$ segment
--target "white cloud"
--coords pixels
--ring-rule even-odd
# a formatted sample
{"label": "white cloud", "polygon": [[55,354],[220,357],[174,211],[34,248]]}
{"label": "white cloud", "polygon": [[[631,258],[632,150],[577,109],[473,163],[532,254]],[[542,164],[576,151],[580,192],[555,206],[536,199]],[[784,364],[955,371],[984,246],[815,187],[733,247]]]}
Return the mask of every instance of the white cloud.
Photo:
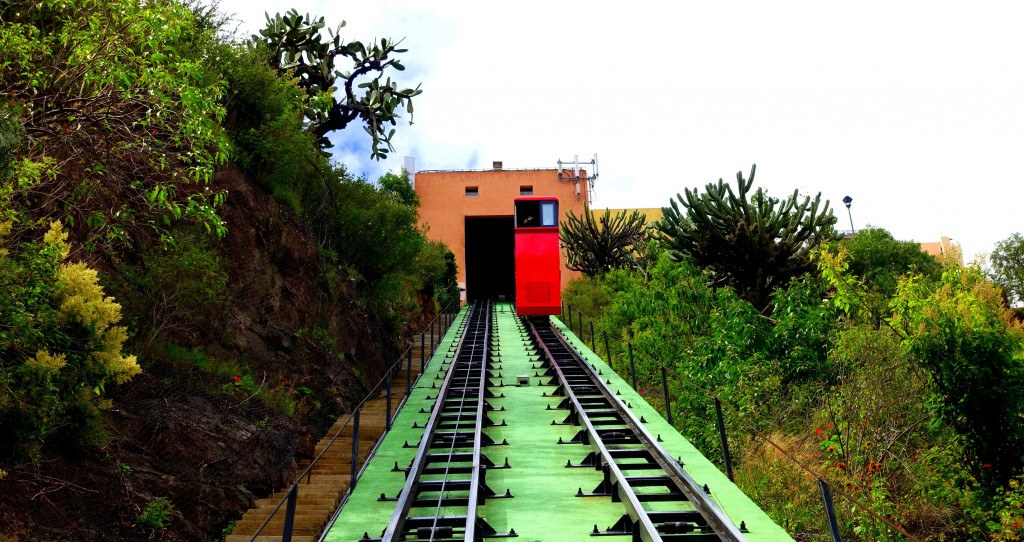
{"label": "white cloud", "polygon": [[[407,72],[398,75],[403,83],[423,83],[424,94],[416,100],[415,125],[399,124],[394,157],[380,164],[355,155],[336,156],[371,176],[401,167],[403,155],[415,155],[419,169],[486,167],[493,160],[503,160],[506,167],[553,167],[556,160],[599,155],[601,175],[595,193],[596,206],[663,206],[677,193],[758,166],[758,185],[779,196],[796,189],[829,197],[842,225],[848,221],[841,197],[852,195],[854,226],[878,225],[900,238],[932,241],[946,234],[961,242],[968,258],[1024,227],[1015,215],[1024,187],[1015,159],[1024,147],[1024,62],[1024,36],[1016,27],[1024,9],[1013,3],[867,2],[848,4],[801,2],[660,3],[641,1],[612,9],[588,2],[521,2],[513,4],[402,1],[371,4],[293,3],[300,10],[348,21],[347,38],[405,37]],[[268,2],[228,0],[221,7],[238,13],[254,31],[263,24],[263,11],[281,9]],[[350,128],[340,139],[366,137],[359,128]]]}

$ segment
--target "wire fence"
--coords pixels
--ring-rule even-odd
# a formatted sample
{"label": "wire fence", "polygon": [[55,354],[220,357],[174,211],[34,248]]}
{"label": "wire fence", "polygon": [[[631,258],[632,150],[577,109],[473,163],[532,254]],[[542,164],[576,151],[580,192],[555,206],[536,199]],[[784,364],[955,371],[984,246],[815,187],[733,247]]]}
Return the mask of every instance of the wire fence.
{"label": "wire fence", "polygon": [[[833,500],[833,494],[840,496],[848,505],[873,518],[912,541],[920,540],[888,518],[876,513],[870,506],[843,489],[841,485],[833,483],[820,471],[800,459],[790,449],[771,438],[743,415],[740,410],[715,392],[690,381],[678,374],[673,368],[641,352],[635,351],[632,341],[606,329],[596,326],[593,319],[586,319],[581,311],[563,302],[560,316],[564,324],[586,345],[588,336],[590,350],[600,357],[621,376],[628,379],[634,390],[646,396],[651,405],[664,411],[667,423],[674,426],[670,390],[670,383],[683,386],[703,395],[713,402],[723,458],[723,468],[729,480],[735,482],[728,442],[727,426],[723,408],[731,414],[729,421],[740,425],[747,432],[769,445],[794,466],[815,479],[821,496],[822,512],[831,541],[841,542],[840,526]],[[649,380],[653,377],[660,380],[661,405],[656,404],[658,397],[657,383],[652,384]],[[638,362],[641,362],[641,376],[639,380],[637,374]],[[615,358],[616,352],[622,357],[617,364]]]}

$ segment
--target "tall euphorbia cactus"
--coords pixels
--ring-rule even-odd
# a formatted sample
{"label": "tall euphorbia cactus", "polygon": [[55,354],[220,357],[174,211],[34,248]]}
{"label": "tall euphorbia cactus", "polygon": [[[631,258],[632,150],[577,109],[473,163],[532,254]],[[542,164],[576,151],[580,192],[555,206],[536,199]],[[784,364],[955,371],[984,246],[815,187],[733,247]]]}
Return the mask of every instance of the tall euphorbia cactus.
{"label": "tall euphorbia cactus", "polygon": [[738,171],[736,189],[720,180],[706,185],[704,191],[689,189],[671,201],[671,206],[663,209],[664,217],[657,227],[670,254],[676,258],[691,257],[708,272],[715,286],[731,286],[763,312],[770,313],[770,294],[776,288],[784,286],[790,279],[813,269],[809,257],[810,251],[821,242],[834,236],[836,219],[832,213],[827,199],[822,205],[820,192],[813,199],[806,195],[801,201],[797,190],[784,200],[767,196],[761,187],[748,197],[754,180],[756,164],[746,180]]}

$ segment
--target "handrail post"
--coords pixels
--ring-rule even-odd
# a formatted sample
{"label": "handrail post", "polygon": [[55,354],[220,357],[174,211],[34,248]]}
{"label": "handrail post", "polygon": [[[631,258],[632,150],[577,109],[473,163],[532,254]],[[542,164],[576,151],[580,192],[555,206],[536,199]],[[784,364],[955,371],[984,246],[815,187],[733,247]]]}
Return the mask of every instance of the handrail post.
{"label": "handrail post", "polygon": [[667,373],[666,368],[662,365],[661,372],[664,398],[666,413],[666,420],[670,425],[674,425],[673,423],[671,411],[671,405],[667,380]]}
{"label": "handrail post", "polygon": [[[421,334],[421,339],[420,343],[421,351],[421,372],[425,369],[425,338],[424,334]],[[410,366],[410,372],[411,370],[411,364]]]}
{"label": "handrail post", "polygon": [[[410,345],[407,355],[407,378],[406,397],[408,398],[411,392],[411,384],[412,376],[411,378],[412,366],[412,356],[411,354],[412,348]],[[422,342],[422,335],[421,337],[421,344]]]}
{"label": "handrail post", "polygon": [[631,342],[627,342],[629,359],[632,384],[633,389],[635,390],[637,386],[635,364],[634,360],[632,344]]}
{"label": "handrail post", "polygon": [[572,307],[568,305],[567,312],[567,321],[569,330],[572,331],[573,328],[572,323]]}
{"label": "handrail post", "polygon": [[352,449],[351,471],[350,478],[350,490],[355,487],[358,477],[357,469],[358,465],[359,427],[361,407],[355,411],[353,420],[354,424],[352,442],[353,442]]}
{"label": "handrail post", "polygon": [[818,478],[819,486],[824,504],[833,542],[843,542],[839,531],[839,526],[834,512],[833,501],[828,484],[823,479]]}
{"label": "handrail post", "polygon": [[577,312],[577,319],[579,327],[579,337],[581,341],[585,341],[583,322],[583,316],[582,311],[578,309]]}
{"label": "handrail post", "polygon": [[717,420],[717,424],[720,435],[720,439],[722,447],[725,465],[727,476],[729,480],[735,482],[731,462],[731,458],[728,445],[727,436],[722,409],[721,402],[717,395],[714,398]]}
{"label": "handrail post", "polygon": [[611,352],[609,346],[607,330],[603,331],[604,346],[605,346],[608,365],[613,367],[614,366]]}
{"label": "handrail post", "polygon": [[385,429],[385,433],[389,432],[391,428],[391,378],[387,377],[389,378],[385,378],[386,396],[386,410]]}
{"label": "handrail post", "polygon": [[590,320],[591,342],[591,349],[596,352],[596,340],[594,328],[594,323],[592,319]]}
{"label": "handrail post", "polygon": [[291,542],[296,506],[297,502],[298,484],[293,484],[288,494],[285,517],[282,534],[282,542]]}

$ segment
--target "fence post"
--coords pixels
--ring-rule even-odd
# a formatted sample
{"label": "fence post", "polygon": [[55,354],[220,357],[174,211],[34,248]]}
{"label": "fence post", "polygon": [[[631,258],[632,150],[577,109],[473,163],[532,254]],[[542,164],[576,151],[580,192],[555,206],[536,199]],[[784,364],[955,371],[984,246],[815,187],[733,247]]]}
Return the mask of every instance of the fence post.
{"label": "fence post", "polygon": [[632,384],[633,389],[636,390],[637,385],[636,380],[636,374],[632,346],[631,342],[627,342],[629,359]]}
{"label": "fence post", "polygon": [[830,528],[833,542],[843,542],[840,535],[838,523],[834,512],[833,501],[828,484],[822,479],[818,477],[818,481]]}
{"label": "fence post", "polygon": [[663,389],[664,398],[666,413],[666,420],[670,425],[674,425],[672,418],[670,402],[669,390],[667,382],[667,373],[666,368],[662,365],[661,370]]}
{"label": "fence post", "polygon": [[735,482],[732,469],[731,460],[727,439],[727,435],[722,411],[721,402],[719,398],[715,395],[714,399],[717,419],[717,424],[720,435],[720,439],[723,451],[724,458],[727,476],[729,480]]}
{"label": "fence post", "polygon": [[593,321],[591,318],[590,322],[591,340],[591,348],[596,354],[596,340]]}
{"label": "fence post", "polygon": [[[425,336],[421,332],[421,339],[420,343],[421,349],[421,371],[422,373],[425,366]],[[410,370],[411,372],[411,365]]]}
{"label": "fence post", "polygon": [[567,317],[568,327],[570,331],[571,332],[573,328],[572,323],[572,310],[571,306],[567,306]]}
{"label": "fence post", "polygon": [[352,439],[353,443],[352,454],[352,461],[350,479],[350,490],[355,487],[358,477],[358,471],[359,433],[360,417],[361,407],[354,412],[353,427],[353,435]]}
{"label": "fence post", "polygon": [[579,331],[578,335],[581,341],[585,342],[584,330],[583,323],[583,315],[581,310],[577,310],[577,317],[579,327]]}
{"label": "fence post", "polygon": [[[407,380],[406,397],[408,398],[411,392],[411,384],[412,376],[411,378],[412,366],[412,354],[411,356],[412,349],[411,345],[407,354]],[[422,335],[421,337],[421,349],[422,347]]]}
{"label": "fence post", "polygon": [[385,433],[389,432],[391,428],[391,387],[390,368],[389,373],[385,379],[386,393],[386,408]]}
{"label": "fence post", "polygon": [[298,484],[293,484],[293,485],[288,494],[286,508],[285,517],[282,535],[282,542],[291,542],[297,500]]}
{"label": "fence post", "polygon": [[603,331],[603,336],[604,344],[606,351],[607,361],[609,366],[613,366],[612,354],[609,347],[608,336],[607,331]]}

